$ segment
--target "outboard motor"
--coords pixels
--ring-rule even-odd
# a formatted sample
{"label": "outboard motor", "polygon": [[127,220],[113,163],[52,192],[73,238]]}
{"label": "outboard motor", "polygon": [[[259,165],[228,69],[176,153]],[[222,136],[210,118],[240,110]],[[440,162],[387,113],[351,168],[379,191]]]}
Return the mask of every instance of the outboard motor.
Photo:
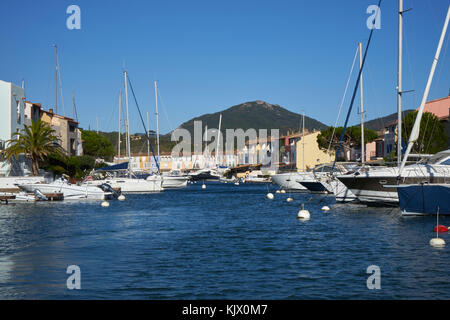
{"label": "outboard motor", "polygon": [[48,199],[39,189],[35,189],[34,192],[34,193],[37,199],[38,198],[40,200],[44,201],[48,201]]}
{"label": "outboard motor", "polygon": [[104,192],[108,192],[112,193],[115,198],[118,198],[119,197],[119,193],[112,188],[109,184],[105,183],[104,183],[99,186]]}

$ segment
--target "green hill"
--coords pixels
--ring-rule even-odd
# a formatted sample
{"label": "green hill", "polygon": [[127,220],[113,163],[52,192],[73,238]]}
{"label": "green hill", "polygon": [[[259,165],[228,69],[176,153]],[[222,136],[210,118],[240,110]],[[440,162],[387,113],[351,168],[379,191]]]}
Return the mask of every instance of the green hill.
{"label": "green hill", "polygon": [[[250,128],[258,129],[279,129],[280,136],[291,132],[297,132],[301,130],[302,122],[302,115],[290,111],[278,105],[272,104],[262,101],[245,102],[222,111],[211,114],[206,114],[192,119],[180,125],[179,128],[187,129],[193,138],[194,125],[194,121],[202,121],[203,131],[206,125],[209,129],[218,128],[220,114],[222,114],[222,133],[224,134],[226,129],[236,129],[240,128],[246,130]],[[137,133],[131,136],[131,154],[145,154],[147,151],[147,140],[143,133]],[[309,117],[305,116],[305,129],[310,131],[327,129],[327,125]],[[160,136],[161,152],[170,152],[176,143],[171,141],[171,133]],[[98,132],[111,142],[115,150],[117,150],[118,132]],[[125,145],[125,134],[122,133],[121,154],[122,156],[126,154]],[[152,135],[151,140],[156,153],[156,144],[155,137]],[[268,131],[269,136],[271,131]]]}
{"label": "green hill", "polygon": [[[365,127],[372,130],[377,131],[381,130],[382,129],[396,121],[398,116],[396,112],[387,116],[378,118],[365,122]],[[402,112],[403,119],[408,113],[409,113],[415,110],[406,110]],[[358,125],[360,124],[355,124]]]}
{"label": "green hill", "polygon": [[[202,121],[203,130],[206,125],[210,128],[218,128],[220,114],[222,114],[222,132],[225,132],[225,129],[236,129],[240,128],[246,130],[250,128],[259,129],[280,129],[280,136],[290,132],[297,132],[301,129],[302,123],[302,115],[290,111],[276,104],[272,104],[262,101],[252,101],[233,106],[225,110],[210,114],[206,114],[192,119],[180,125],[179,128],[187,129],[192,135],[194,130],[194,121]],[[305,116],[305,128],[310,131],[315,130],[322,130],[327,128],[327,125],[309,117]]]}

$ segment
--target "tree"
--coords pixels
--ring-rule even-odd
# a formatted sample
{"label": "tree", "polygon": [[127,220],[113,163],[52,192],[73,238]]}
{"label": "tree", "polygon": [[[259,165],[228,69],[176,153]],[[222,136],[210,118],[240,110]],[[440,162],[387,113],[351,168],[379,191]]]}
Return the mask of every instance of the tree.
{"label": "tree", "polygon": [[56,154],[64,156],[63,150],[59,143],[59,138],[54,130],[46,123],[39,120],[32,122],[31,126],[25,125],[21,132],[15,133],[12,139],[7,141],[8,148],[4,151],[6,159],[10,160],[13,158],[17,159],[19,155],[23,153],[27,157],[31,159],[32,165],[32,172],[36,177],[39,173],[39,161],[43,161],[51,154]]}
{"label": "tree", "polygon": [[[429,112],[424,112],[421,119],[419,136],[417,140],[414,144],[411,153],[429,154],[433,154],[443,150],[447,147],[449,137],[446,134],[444,125],[439,120],[437,116]],[[402,126],[402,135],[407,143],[417,116],[417,111],[406,114]]]}
{"label": "tree", "polygon": [[110,141],[105,137],[100,135],[93,131],[88,131],[82,130],[83,149],[85,155],[89,155],[95,157],[99,157],[103,158],[108,161],[112,160],[115,154],[114,148]]}
{"label": "tree", "polygon": [[[331,151],[335,152],[339,144],[339,141],[343,131],[343,127],[328,127],[327,129],[322,131],[317,137],[317,142],[320,149],[324,150],[328,150],[329,146]],[[353,126],[346,129],[341,149],[345,153],[352,148],[359,147],[361,146],[361,126]],[[373,130],[364,127],[364,140],[366,144],[371,142],[378,138],[378,134]]]}
{"label": "tree", "polygon": [[77,156],[71,157],[67,159],[67,167],[69,176],[73,178],[80,179],[81,179],[95,167],[95,157],[87,155],[83,155],[85,156]]}

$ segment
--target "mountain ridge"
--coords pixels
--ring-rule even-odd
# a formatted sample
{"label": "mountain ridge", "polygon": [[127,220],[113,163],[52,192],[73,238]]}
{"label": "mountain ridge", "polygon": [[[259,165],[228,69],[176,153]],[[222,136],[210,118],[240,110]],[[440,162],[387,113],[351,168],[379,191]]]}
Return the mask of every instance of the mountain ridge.
{"label": "mountain ridge", "polygon": [[[223,132],[227,129],[241,129],[246,130],[252,128],[256,130],[263,129],[280,129],[279,136],[292,132],[298,132],[302,127],[302,115],[296,113],[284,108],[277,104],[273,104],[260,100],[246,102],[232,106],[224,110],[213,113],[204,114],[184,122],[177,128],[187,129],[192,135],[194,128],[194,121],[202,121],[202,127],[208,126],[208,128],[218,128],[220,114],[222,114],[222,122],[221,131]],[[321,122],[305,115],[305,129],[310,131],[317,130],[325,130],[328,126]]]}

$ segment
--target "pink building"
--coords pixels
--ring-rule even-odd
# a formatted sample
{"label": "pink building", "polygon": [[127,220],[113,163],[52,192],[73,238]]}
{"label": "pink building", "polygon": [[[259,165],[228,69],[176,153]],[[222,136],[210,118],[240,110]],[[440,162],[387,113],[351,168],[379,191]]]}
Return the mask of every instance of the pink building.
{"label": "pink building", "polygon": [[438,117],[442,121],[448,120],[450,115],[450,96],[447,96],[447,97],[429,101],[425,104],[424,111],[424,112],[428,112],[432,113]]}

